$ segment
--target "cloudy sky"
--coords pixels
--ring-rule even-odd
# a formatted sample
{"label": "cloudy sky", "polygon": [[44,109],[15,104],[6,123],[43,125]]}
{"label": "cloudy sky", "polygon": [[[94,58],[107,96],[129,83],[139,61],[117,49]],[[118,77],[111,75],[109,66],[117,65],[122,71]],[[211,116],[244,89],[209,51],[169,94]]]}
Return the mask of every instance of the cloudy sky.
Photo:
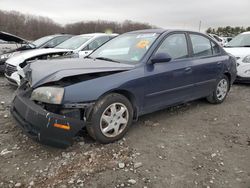
{"label": "cloudy sky", "polygon": [[146,22],[164,28],[178,28],[198,30],[200,20],[202,24],[202,31],[209,27],[228,26],[226,25],[235,26],[250,26],[250,13],[249,9],[250,5],[250,0],[149,0],[71,0],[0,0],[0,10],[13,10],[25,13],[44,16],[48,17],[62,24],[71,23],[84,20],[98,20],[123,21],[128,19],[133,21]]}

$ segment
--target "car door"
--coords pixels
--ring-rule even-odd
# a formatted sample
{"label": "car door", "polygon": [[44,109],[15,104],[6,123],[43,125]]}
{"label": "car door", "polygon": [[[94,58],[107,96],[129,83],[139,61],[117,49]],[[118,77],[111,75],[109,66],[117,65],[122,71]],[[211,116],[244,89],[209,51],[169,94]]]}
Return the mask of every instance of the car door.
{"label": "car door", "polygon": [[214,86],[216,81],[221,73],[223,68],[223,61],[225,61],[229,57],[220,55],[220,48],[217,43],[214,42],[210,39],[200,34],[195,33],[191,33],[189,34],[191,45],[193,70],[194,76],[194,86],[193,99],[207,96],[212,90]]}
{"label": "car door", "polygon": [[171,61],[152,64],[147,64],[145,67],[145,76],[146,78],[144,108],[146,112],[154,111],[165,106],[179,103],[184,102],[189,99],[192,94],[193,84],[193,78],[192,63],[189,59],[189,53],[186,34],[181,32],[179,33],[173,33],[167,36],[156,51],[153,56],[158,53],[167,53],[172,58]]}

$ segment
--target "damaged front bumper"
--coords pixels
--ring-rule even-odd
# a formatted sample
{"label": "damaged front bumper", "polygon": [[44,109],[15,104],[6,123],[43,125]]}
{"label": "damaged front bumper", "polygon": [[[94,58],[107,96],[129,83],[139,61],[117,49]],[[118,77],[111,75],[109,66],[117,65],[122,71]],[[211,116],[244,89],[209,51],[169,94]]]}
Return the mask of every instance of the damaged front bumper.
{"label": "damaged front bumper", "polygon": [[13,101],[11,109],[12,114],[18,123],[25,132],[33,138],[45,144],[64,148],[69,146],[73,144],[74,138],[79,132],[79,131],[83,129],[85,125],[85,121],[83,120],[77,119],[54,113],[52,113],[46,110],[39,105],[32,101],[27,97],[25,92],[18,91]]}

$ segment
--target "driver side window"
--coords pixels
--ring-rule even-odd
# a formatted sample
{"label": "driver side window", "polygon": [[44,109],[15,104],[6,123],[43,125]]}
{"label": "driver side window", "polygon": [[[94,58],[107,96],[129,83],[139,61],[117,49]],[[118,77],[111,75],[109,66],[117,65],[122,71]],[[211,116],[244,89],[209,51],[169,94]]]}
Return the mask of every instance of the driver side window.
{"label": "driver side window", "polygon": [[165,53],[169,54],[172,58],[173,59],[179,59],[188,57],[188,52],[187,43],[186,39],[185,34],[172,34],[166,38],[158,49],[156,53]]}

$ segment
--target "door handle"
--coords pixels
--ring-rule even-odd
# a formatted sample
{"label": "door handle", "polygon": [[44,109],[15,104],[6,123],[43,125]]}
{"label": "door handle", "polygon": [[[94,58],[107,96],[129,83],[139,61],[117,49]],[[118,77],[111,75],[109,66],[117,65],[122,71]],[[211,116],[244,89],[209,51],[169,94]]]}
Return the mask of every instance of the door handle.
{"label": "door handle", "polygon": [[220,61],[216,63],[218,64],[216,65],[221,65],[223,63]]}
{"label": "door handle", "polygon": [[185,72],[191,72],[192,71],[191,67],[187,67],[186,69],[185,67]]}

